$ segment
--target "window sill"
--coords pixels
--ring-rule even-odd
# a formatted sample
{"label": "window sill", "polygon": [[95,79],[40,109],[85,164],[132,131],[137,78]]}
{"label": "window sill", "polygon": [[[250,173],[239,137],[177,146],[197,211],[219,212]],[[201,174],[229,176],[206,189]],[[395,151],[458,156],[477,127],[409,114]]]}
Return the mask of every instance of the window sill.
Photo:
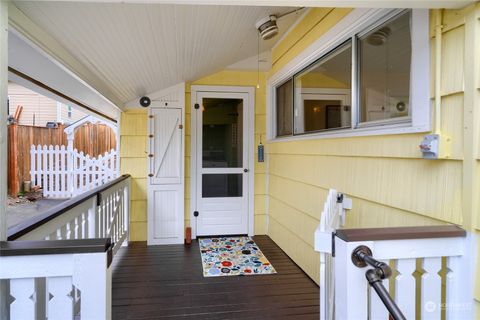
{"label": "window sill", "polygon": [[393,135],[431,132],[431,129],[429,125],[413,126],[411,124],[407,125],[404,122],[403,124],[389,125],[373,127],[367,127],[351,129],[352,128],[347,129],[325,132],[321,132],[291,136],[271,138],[266,141],[270,143],[296,141],[322,139],[346,138],[353,137],[375,136],[382,135]]}

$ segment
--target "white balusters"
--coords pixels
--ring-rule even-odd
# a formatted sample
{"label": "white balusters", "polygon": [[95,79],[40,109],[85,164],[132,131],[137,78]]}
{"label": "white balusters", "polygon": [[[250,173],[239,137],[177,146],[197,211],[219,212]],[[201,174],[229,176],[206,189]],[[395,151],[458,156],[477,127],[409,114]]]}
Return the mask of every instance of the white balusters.
{"label": "white balusters", "polygon": [[413,275],[416,269],[416,259],[399,259],[397,262],[396,268],[399,273],[395,279],[396,296],[395,297],[396,302],[404,314],[407,319],[415,319],[415,279]]}
{"label": "white balusters", "polygon": [[68,277],[53,277],[47,278],[47,292],[51,295],[51,299],[49,299],[47,308],[48,312],[48,320],[56,320],[73,319],[67,315],[73,315],[73,303],[74,303],[72,295],[72,279],[69,275]]}
{"label": "white balusters", "polygon": [[108,252],[100,252],[96,253],[71,253],[47,255],[43,254],[22,256],[0,256],[0,280],[7,282],[5,292],[9,297],[1,296],[5,303],[0,319],[6,311],[7,317],[12,320],[34,319],[67,320],[79,315],[81,319],[96,320],[111,319],[111,270],[107,263]]}
{"label": "white balusters", "polygon": [[439,274],[442,266],[442,257],[435,257],[431,258],[423,258],[422,265],[423,273],[421,277],[421,320],[429,320],[440,319],[441,315],[441,284],[442,280]]}
{"label": "white balusters", "polygon": [[10,294],[15,300],[11,303],[10,307],[10,311],[11,319],[35,319],[36,305],[35,279],[31,278],[20,278],[10,280]]}
{"label": "white balusters", "polygon": [[[377,237],[383,239],[372,241],[358,241],[361,235],[361,230],[338,230],[335,239],[335,319],[388,319],[389,314],[384,304],[372,287],[366,293],[362,287],[368,285],[364,274],[371,266],[360,268],[356,267],[352,261],[352,252],[360,245],[367,246],[372,252],[372,256],[377,260],[392,265],[393,279],[381,281],[391,295],[406,319],[438,320],[442,319],[442,311],[446,310],[446,320],[461,319],[473,319],[474,311],[471,280],[473,275],[472,262],[471,257],[464,254],[467,241],[462,231],[457,227],[426,227],[420,230],[434,234],[445,233],[445,237],[402,238],[416,233],[423,234],[410,228],[405,228],[405,234],[400,234],[399,228],[382,231],[375,231],[367,230],[365,238]],[[442,296],[442,286],[446,286],[446,295]],[[398,239],[388,239],[390,235]],[[446,258],[446,266],[441,263]]]}

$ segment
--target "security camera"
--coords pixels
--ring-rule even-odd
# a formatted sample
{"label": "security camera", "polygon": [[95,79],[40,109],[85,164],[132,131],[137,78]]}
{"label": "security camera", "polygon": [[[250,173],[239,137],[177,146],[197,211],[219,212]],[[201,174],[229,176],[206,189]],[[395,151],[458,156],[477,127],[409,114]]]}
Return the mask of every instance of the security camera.
{"label": "security camera", "polygon": [[148,107],[151,103],[151,101],[149,97],[145,96],[143,97],[141,97],[139,102],[142,107]]}

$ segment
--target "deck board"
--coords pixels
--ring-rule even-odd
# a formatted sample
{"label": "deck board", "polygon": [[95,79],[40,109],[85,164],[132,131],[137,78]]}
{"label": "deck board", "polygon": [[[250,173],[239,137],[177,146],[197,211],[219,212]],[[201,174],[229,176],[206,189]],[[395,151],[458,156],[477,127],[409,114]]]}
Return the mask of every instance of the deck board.
{"label": "deck board", "polygon": [[234,319],[319,319],[319,288],[268,236],[255,236],[254,240],[276,269],[278,274],[268,275],[217,277],[204,278],[198,244],[195,240],[191,246],[176,245],[164,246],[155,246],[137,245],[121,248],[115,258],[113,268],[113,291],[112,295],[113,319],[197,319],[201,320]]}

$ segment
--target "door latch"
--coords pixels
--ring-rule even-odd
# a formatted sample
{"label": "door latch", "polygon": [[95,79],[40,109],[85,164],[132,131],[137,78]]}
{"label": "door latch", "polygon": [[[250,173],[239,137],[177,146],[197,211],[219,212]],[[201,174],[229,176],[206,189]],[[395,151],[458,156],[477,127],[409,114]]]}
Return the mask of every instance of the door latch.
{"label": "door latch", "polygon": [[199,213],[198,211],[194,211],[193,214],[195,217],[198,217]]}

